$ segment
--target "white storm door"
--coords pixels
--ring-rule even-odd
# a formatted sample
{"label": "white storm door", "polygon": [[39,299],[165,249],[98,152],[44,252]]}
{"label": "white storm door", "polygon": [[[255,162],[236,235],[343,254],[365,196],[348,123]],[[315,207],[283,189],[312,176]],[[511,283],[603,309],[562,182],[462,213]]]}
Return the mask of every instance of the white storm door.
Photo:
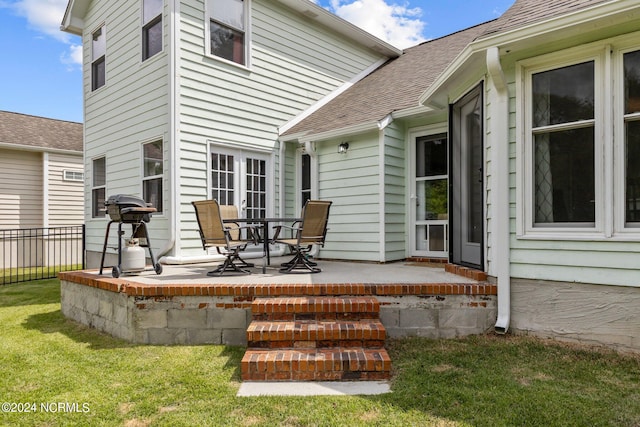
{"label": "white storm door", "polygon": [[411,256],[444,258],[448,257],[449,244],[448,239],[448,146],[446,132],[436,134],[411,134],[413,172],[411,214]]}

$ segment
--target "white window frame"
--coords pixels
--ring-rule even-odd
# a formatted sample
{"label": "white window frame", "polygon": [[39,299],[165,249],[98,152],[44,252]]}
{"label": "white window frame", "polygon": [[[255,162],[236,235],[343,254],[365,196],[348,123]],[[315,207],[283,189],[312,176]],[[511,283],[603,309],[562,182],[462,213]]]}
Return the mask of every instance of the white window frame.
{"label": "white window frame", "polygon": [[[615,174],[614,179],[614,204],[615,209],[614,218],[614,232],[616,236],[622,239],[628,238],[636,240],[640,237],[640,225],[627,226],[625,219],[626,179],[625,146],[626,142],[625,135],[624,63],[623,54],[633,52],[640,51],[640,43],[638,42],[640,33],[635,33],[632,37],[621,39],[613,53],[614,76],[617,77],[615,81],[615,92],[617,101],[614,105],[615,131],[616,138],[614,142],[615,146],[614,159],[615,164],[621,166],[614,170]],[[637,117],[638,113],[628,116]]]}
{"label": "white window frame", "polygon": [[63,169],[63,181],[76,182],[83,182],[84,180],[84,173],[83,171],[75,170],[69,170],[65,169],[64,171]]}
{"label": "white window frame", "polygon": [[[441,251],[419,250],[417,242],[416,229],[418,221],[416,217],[417,190],[416,167],[416,148],[415,143],[417,138],[424,137],[434,137],[441,134],[447,135],[447,146],[449,143],[449,130],[446,124],[438,124],[409,129],[406,145],[409,155],[407,158],[407,168],[408,172],[407,181],[407,187],[409,191],[407,195],[407,202],[409,219],[406,230],[409,237],[407,250],[410,255],[415,256],[441,258],[448,255],[450,245],[449,236],[450,214],[448,205],[447,211],[448,218],[445,220],[420,220],[424,223],[425,229],[430,224],[444,226],[445,232],[445,250]],[[446,175],[431,176],[424,180],[441,179],[446,179],[449,184],[450,180],[450,171],[448,170]],[[449,164],[450,158],[449,147],[447,147],[447,169],[449,169]],[[447,194],[447,204],[449,204],[449,194]]]}
{"label": "white window frame", "polygon": [[275,172],[273,154],[271,150],[267,149],[260,149],[256,147],[239,145],[232,147],[228,144],[215,141],[208,141],[207,160],[207,198],[211,198],[212,192],[211,171],[212,167],[211,162],[211,154],[216,153],[234,156],[234,205],[238,206],[239,217],[245,217],[245,211],[243,202],[246,189],[246,184],[245,179],[247,175],[246,157],[264,160],[266,161],[266,193],[267,198],[266,203],[266,214],[268,218],[274,216],[275,195],[274,176]]}
{"label": "white window frame", "polygon": [[[517,209],[516,234],[519,239],[591,241],[612,240],[637,240],[640,236],[640,228],[625,226],[625,168],[624,95],[623,53],[640,50],[639,32],[623,36],[521,61],[516,64],[516,98],[518,102],[516,110],[516,150],[517,156],[516,179],[516,201]],[[594,60],[594,135],[596,220],[594,227],[534,227],[533,218],[534,200],[533,150],[531,102],[531,76],[536,73],[560,68]]]}
{"label": "white window frame", "polygon": [[224,63],[245,69],[251,67],[251,47],[251,0],[243,0],[244,9],[243,13],[244,19],[244,44],[243,48],[244,64],[229,60],[211,53],[210,28],[212,8],[210,4],[216,0],[205,0],[205,50],[204,54],[208,57]]}
{"label": "white window frame", "polygon": [[[90,78],[91,92],[96,91],[105,86],[107,82],[106,77],[106,36],[106,26],[104,23],[91,32],[91,74]],[[95,83],[95,66],[98,62],[102,62],[104,65],[104,77],[103,75],[104,83],[98,87]],[[94,36],[100,30],[104,39],[104,52],[96,52],[94,46]]]}
{"label": "white window frame", "polygon": [[317,173],[318,165],[317,155],[312,152],[308,152],[303,145],[296,150],[295,167],[295,212],[301,212],[302,208],[301,193],[302,195],[302,156],[305,154],[309,155],[310,161],[310,199],[318,199],[318,177]]}
{"label": "white window frame", "polygon": [[[157,215],[163,214],[165,205],[164,200],[164,162],[165,158],[164,153],[164,144],[162,138],[158,138],[150,140],[144,142],[140,145],[141,155],[141,171],[140,175],[142,180],[141,185],[140,193],[144,199],[144,185],[145,181],[149,181],[153,180],[160,179],[161,185],[160,193],[159,195],[161,203],[161,208],[157,210]],[[145,145],[151,144],[159,142],[161,146],[162,154],[161,165],[162,171],[160,174],[150,175],[145,175],[145,149],[144,151]],[[146,202],[150,201],[145,200]]]}
{"label": "white window frame", "polygon": [[[160,13],[145,20],[145,4],[148,0],[140,0],[141,2],[140,12],[141,18],[141,54],[142,62],[144,62],[163,52],[164,48],[164,28],[163,17],[164,1],[160,0],[161,4]],[[148,30],[158,24],[160,24],[161,34],[161,47],[159,51],[151,55],[149,55],[147,51],[148,41]]]}
{"label": "white window frame", "polygon": [[[94,197],[94,191],[99,190],[104,190],[104,202],[107,198],[106,188],[107,176],[107,167],[106,156],[102,155],[91,159],[91,207],[90,205],[91,213],[91,218],[102,218],[106,217],[106,208],[101,215],[96,215],[96,201]],[[95,185],[95,162],[101,160],[104,162],[104,184],[100,185]]]}

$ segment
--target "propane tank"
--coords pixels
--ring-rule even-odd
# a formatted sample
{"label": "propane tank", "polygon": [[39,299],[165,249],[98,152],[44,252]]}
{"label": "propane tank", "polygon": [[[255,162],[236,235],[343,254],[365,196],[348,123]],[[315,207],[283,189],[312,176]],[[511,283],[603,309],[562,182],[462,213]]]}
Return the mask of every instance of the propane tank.
{"label": "propane tank", "polygon": [[144,271],[146,263],[145,256],[145,252],[143,248],[139,246],[139,241],[137,238],[133,238],[126,241],[126,246],[122,250],[122,263],[121,267],[123,272],[135,272]]}

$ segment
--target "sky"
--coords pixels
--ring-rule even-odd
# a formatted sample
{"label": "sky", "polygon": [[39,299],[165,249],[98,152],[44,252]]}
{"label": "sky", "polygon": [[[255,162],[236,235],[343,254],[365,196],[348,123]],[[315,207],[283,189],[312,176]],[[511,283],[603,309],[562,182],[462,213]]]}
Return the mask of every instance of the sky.
{"label": "sky", "polygon": [[[61,32],[59,28],[68,0],[0,0],[0,110],[8,111],[75,122],[83,122],[82,72],[81,65],[81,44],[80,37]],[[311,0],[348,21],[399,48],[406,48],[424,41],[440,37],[497,18],[513,4],[513,0]]]}

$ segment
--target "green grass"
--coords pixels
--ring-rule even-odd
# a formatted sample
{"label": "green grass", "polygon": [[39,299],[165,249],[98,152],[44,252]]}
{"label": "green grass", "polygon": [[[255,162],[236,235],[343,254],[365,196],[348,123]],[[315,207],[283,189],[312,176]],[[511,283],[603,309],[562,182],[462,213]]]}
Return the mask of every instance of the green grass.
{"label": "green grass", "polygon": [[32,267],[24,267],[16,268],[0,269],[0,285],[44,279],[51,278],[55,278],[58,272],[80,270],[83,268],[81,264],[75,264],[73,265],[58,265],[51,267],[44,266]]}
{"label": "green grass", "polygon": [[[490,335],[449,340],[408,339],[387,341],[394,369],[392,393],[378,396],[300,397],[236,397],[243,348],[222,346],[149,346],[133,345],[97,332],[64,318],[60,311],[60,288],[57,279],[0,286],[0,402],[35,404],[36,413],[0,413],[0,425],[27,426],[361,426],[640,426],[640,357],[559,344],[531,338]],[[45,408],[56,408],[59,402],[76,406],[77,412],[45,412]]]}

